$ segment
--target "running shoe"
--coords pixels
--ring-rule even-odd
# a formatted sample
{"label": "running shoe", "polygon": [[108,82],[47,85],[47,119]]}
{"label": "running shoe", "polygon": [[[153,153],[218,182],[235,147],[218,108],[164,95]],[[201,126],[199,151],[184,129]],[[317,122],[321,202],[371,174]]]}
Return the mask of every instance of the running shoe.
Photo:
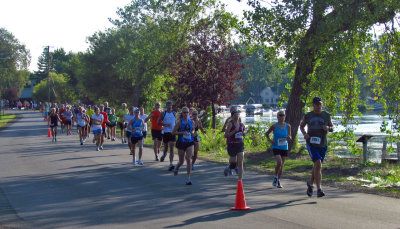
{"label": "running shoe", "polygon": [[186,185],[192,185],[192,182],[190,180],[186,180]]}
{"label": "running shoe", "polygon": [[108,140],[111,139],[109,135],[107,138]]}
{"label": "running shoe", "polygon": [[111,141],[115,141],[115,138],[112,138]]}
{"label": "running shoe", "polygon": [[140,165],[143,165],[143,162],[140,160],[139,160],[136,162]]}
{"label": "running shoe", "polygon": [[317,197],[319,198],[325,196],[325,193],[320,189],[318,189],[317,192]]}
{"label": "running shoe", "polygon": [[100,151],[99,147],[97,147],[96,151]]}
{"label": "running shoe", "polygon": [[103,146],[100,146],[100,149],[103,150]]}
{"label": "running shoe", "polygon": [[238,169],[237,166],[234,170],[236,175],[238,175]]}
{"label": "running shoe", "polygon": [[283,188],[283,186],[281,186],[280,181],[278,178],[277,182],[277,186],[275,187],[279,188]]}
{"label": "running shoe", "polygon": [[160,159],[160,162],[163,162],[167,154],[163,154]]}
{"label": "running shoe", "polygon": [[155,161],[159,161],[159,160],[158,156],[155,156]]}
{"label": "running shoe", "polygon": [[132,163],[134,165],[136,165],[136,161],[135,158],[133,158]]}
{"label": "running shoe", "polygon": [[277,187],[278,183],[278,178],[274,177],[273,181],[272,185],[273,183],[273,186]]}
{"label": "running shoe", "polygon": [[170,165],[168,170],[170,171],[174,170],[175,166],[174,165]]}
{"label": "running shoe", "polygon": [[133,155],[132,151],[131,153],[130,151],[130,155]]}
{"label": "running shoe", "polygon": [[195,166],[193,164],[191,168],[193,170],[195,170]]}
{"label": "running shoe", "polygon": [[230,165],[226,165],[226,166],[224,170],[224,175],[227,176],[228,176],[229,171],[230,173],[229,166]]}
{"label": "running shoe", "polygon": [[122,139],[121,142],[121,144],[124,144],[124,139]]}
{"label": "running shoe", "polygon": [[178,174],[178,170],[176,168],[174,171],[174,176],[177,176]]}
{"label": "running shoe", "polygon": [[309,181],[307,181],[307,194],[310,198],[313,194],[313,186],[311,185]]}
{"label": "running shoe", "polygon": [[54,139],[55,143],[57,140],[55,137]]}
{"label": "running shoe", "polygon": [[80,145],[83,145],[83,141],[82,142],[81,140]]}

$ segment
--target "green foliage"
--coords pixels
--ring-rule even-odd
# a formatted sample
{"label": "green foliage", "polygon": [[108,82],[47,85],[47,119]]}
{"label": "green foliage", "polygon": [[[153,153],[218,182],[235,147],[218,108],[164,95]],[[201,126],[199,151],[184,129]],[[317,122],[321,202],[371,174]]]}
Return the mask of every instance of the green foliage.
{"label": "green foliage", "polygon": [[270,143],[266,137],[265,134],[271,124],[272,123],[266,122],[256,122],[252,125],[247,126],[245,131],[246,135],[243,141],[244,141],[245,149],[247,151],[263,151],[267,150],[268,147],[270,147]]}
{"label": "green foliage", "polygon": [[[50,102],[64,103],[74,101],[76,96],[73,90],[69,87],[68,80],[68,76],[63,74],[50,73]],[[33,90],[33,98],[38,101],[47,101],[49,92],[48,88],[47,79],[45,79],[35,86]]]}

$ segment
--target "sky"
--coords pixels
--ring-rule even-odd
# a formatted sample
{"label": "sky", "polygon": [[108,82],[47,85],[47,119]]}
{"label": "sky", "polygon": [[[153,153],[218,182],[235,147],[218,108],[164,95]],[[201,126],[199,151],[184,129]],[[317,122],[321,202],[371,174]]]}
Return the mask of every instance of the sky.
{"label": "sky", "polygon": [[[113,26],[107,18],[117,18],[116,12],[118,8],[129,4],[132,0],[0,0],[0,27],[13,34],[15,38],[29,50],[31,55],[31,63],[28,70],[33,71],[37,70],[37,62],[38,58],[42,53],[45,47],[50,46],[50,51],[55,49],[62,48],[67,52],[71,51],[75,53],[80,51],[85,52],[88,47],[87,38],[98,31],[102,31]],[[227,10],[237,15],[241,14],[242,9],[246,7],[245,3],[240,3],[235,0],[222,0],[227,6]]]}

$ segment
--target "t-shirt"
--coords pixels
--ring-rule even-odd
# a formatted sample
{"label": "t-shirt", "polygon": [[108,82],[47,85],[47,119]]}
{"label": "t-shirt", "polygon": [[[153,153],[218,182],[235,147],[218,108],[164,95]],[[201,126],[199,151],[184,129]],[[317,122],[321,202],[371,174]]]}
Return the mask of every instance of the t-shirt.
{"label": "t-shirt", "polygon": [[[144,120],[149,116],[146,114],[142,114],[144,115],[139,115],[140,119]],[[144,122],[144,131],[147,131],[147,124],[148,123]]]}
{"label": "t-shirt", "polygon": [[155,110],[151,112],[153,115],[151,119],[152,123],[151,129],[154,130],[162,130],[163,128],[163,126],[157,124],[157,121],[160,115],[160,111]]}
{"label": "t-shirt", "polygon": [[116,113],[117,117],[118,115],[117,122],[122,122],[126,114],[127,115],[129,114],[129,110],[127,109],[119,109]]}
{"label": "t-shirt", "polygon": [[116,114],[110,114],[108,118],[109,118],[110,123],[108,124],[112,125],[116,125],[117,121],[117,117]]}
{"label": "t-shirt", "polygon": [[86,110],[86,114],[90,117],[95,113],[95,111],[91,109],[89,110],[90,109]]}
{"label": "t-shirt", "polygon": [[102,111],[104,112],[100,112],[103,116],[104,117],[102,125],[103,128],[106,128],[108,120],[108,116],[106,112]]}
{"label": "t-shirt", "polygon": [[65,117],[63,117],[63,113],[67,110],[65,109],[60,108],[59,111],[60,118],[63,120],[65,120]]}
{"label": "t-shirt", "polygon": [[[127,114],[126,116],[125,114],[123,121],[124,119],[124,122],[128,123],[133,119],[134,119],[135,116],[133,115]],[[129,129],[125,128],[126,131],[131,132]]]}
{"label": "t-shirt", "polygon": [[70,121],[72,120],[73,113],[70,111],[65,111],[63,114],[65,118],[65,120]]}
{"label": "t-shirt", "polygon": [[312,112],[308,112],[305,116],[305,121],[307,124],[307,134],[311,137],[307,140],[307,144],[310,144],[315,147],[321,148],[327,146],[327,137],[326,139],[327,132],[323,130],[322,126],[328,126],[328,125],[331,120],[331,116],[328,112],[324,111],[323,111],[319,114],[314,113],[314,111],[310,111]]}
{"label": "t-shirt", "polygon": [[[99,114],[98,116],[95,114],[94,113],[91,117],[92,120],[96,120],[101,121],[102,118],[104,118],[102,114]],[[95,130],[101,129],[101,127],[103,126],[99,125],[93,123],[92,129]]]}

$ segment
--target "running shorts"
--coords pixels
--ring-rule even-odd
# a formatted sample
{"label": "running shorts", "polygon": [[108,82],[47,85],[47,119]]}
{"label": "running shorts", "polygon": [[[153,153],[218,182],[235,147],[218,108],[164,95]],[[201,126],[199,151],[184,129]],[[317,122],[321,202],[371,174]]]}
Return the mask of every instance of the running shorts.
{"label": "running shorts", "polygon": [[163,135],[162,133],[162,138],[164,143],[173,142],[177,141],[176,140],[176,136],[171,133],[164,133]]}
{"label": "running shorts", "polygon": [[140,142],[143,138],[143,136],[139,137],[131,137],[131,143],[133,144],[137,144],[139,140]]}
{"label": "running shorts", "polygon": [[178,140],[177,142],[176,140],[176,148],[180,149],[181,150],[185,150],[189,147],[194,145],[194,142],[183,142]]}
{"label": "running shorts", "polygon": [[161,130],[152,130],[154,129],[151,130],[152,138],[153,140],[158,139],[160,142],[163,138],[162,137]]}
{"label": "running shorts", "polygon": [[101,134],[102,130],[103,129],[97,129],[92,131],[94,135],[95,134],[96,135],[97,134]]}
{"label": "running shorts", "polygon": [[239,153],[244,152],[244,143],[242,142],[239,142],[235,143],[228,143],[227,148],[227,149],[229,156],[234,157]]}
{"label": "running shorts", "polygon": [[117,123],[118,126],[121,130],[124,129],[124,123],[120,122]]}
{"label": "running shorts", "polygon": [[71,120],[65,120],[64,124],[67,125],[71,125],[72,124]]}
{"label": "running shorts", "polygon": [[127,131],[126,132],[126,137],[129,139],[131,136],[131,132]]}
{"label": "running shorts", "polygon": [[273,149],[273,155],[275,156],[280,155],[282,157],[287,157],[288,155],[288,150],[276,149],[273,148],[272,151]]}
{"label": "running shorts", "polygon": [[143,138],[146,138],[147,136],[147,131],[143,131],[142,134],[143,134]]}
{"label": "running shorts", "polygon": [[106,128],[104,127],[102,127],[102,134],[105,135],[106,135]]}
{"label": "running shorts", "polygon": [[318,160],[321,160],[322,163],[326,155],[327,150],[327,146],[321,148],[312,146],[309,144],[307,144],[307,149],[312,160],[314,162]]}

